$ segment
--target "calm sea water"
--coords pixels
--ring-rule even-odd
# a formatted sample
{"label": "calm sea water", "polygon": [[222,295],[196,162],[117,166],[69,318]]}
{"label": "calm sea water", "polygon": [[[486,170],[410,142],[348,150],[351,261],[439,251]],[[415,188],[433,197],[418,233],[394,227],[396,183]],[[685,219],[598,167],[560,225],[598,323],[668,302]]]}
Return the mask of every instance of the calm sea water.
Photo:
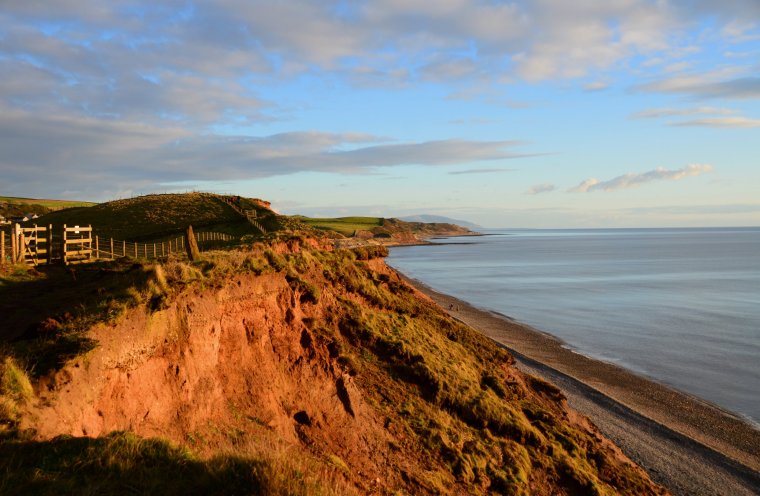
{"label": "calm sea water", "polygon": [[437,245],[393,248],[387,262],[409,276],[420,280],[433,288],[484,308],[494,310],[557,336],[579,353],[613,362],[715,403],[760,423],[760,228],[719,228],[711,229],[516,230],[489,230],[486,237],[437,239]]}

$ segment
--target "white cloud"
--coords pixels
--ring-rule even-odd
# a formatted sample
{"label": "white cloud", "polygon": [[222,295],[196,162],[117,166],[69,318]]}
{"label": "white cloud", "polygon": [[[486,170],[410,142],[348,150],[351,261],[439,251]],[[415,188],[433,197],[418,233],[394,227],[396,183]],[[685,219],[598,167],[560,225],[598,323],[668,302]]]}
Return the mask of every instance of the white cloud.
{"label": "white cloud", "polygon": [[531,186],[527,192],[527,194],[534,195],[538,194],[551,192],[556,190],[556,185],[549,183],[541,183],[543,184],[538,184]]}
{"label": "white cloud", "polygon": [[640,85],[635,88],[641,91],[689,95],[698,98],[749,99],[760,98],[760,77],[750,73],[750,68],[737,66],[729,67],[707,73],[696,73],[681,75]]}
{"label": "white cloud", "polygon": [[649,182],[667,180],[677,181],[686,177],[699,175],[713,171],[713,166],[706,164],[691,164],[681,169],[672,170],[668,170],[661,167],[647,172],[637,174],[633,173],[622,175],[606,181],[601,181],[595,178],[590,178],[585,180],[575,187],[567,191],[572,192],[591,192],[599,190],[607,191],[611,191],[636,187]]}
{"label": "white cloud", "polygon": [[507,172],[511,172],[515,169],[501,168],[482,168],[478,169],[469,169],[449,172],[449,174],[455,175],[472,174],[483,174],[494,173]]}
{"label": "white cloud", "polygon": [[757,23],[738,19],[730,22],[723,27],[722,32],[723,35],[735,43],[740,43],[752,41],[760,39],[760,28]]}
{"label": "white cloud", "polygon": [[686,116],[704,115],[712,117],[707,117],[681,121],[668,122],[668,126],[685,127],[706,127],[729,128],[745,128],[760,127],[760,120],[737,115],[737,111],[733,109],[720,107],[668,108],[659,108],[647,109],[636,113],[631,116],[633,118],[652,118]]}
{"label": "white cloud", "polygon": [[601,91],[605,90],[609,88],[609,84],[605,82],[601,81],[594,81],[596,82],[591,82],[584,85],[583,88],[586,91],[590,92]]}
{"label": "white cloud", "polygon": [[729,128],[751,128],[760,127],[760,119],[756,119],[737,116],[735,117],[721,117],[697,119],[672,123],[669,125],[683,127],[706,127]]}
{"label": "white cloud", "polygon": [[671,108],[671,107],[647,109],[636,113],[631,116],[633,118],[653,118],[679,116],[696,115],[730,115],[738,113],[733,109],[721,107],[716,107],[700,106],[702,107],[688,108]]}
{"label": "white cloud", "polygon": [[592,177],[583,181],[578,185],[568,190],[570,192],[588,192],[593,188],[601,182],[597,179]]}

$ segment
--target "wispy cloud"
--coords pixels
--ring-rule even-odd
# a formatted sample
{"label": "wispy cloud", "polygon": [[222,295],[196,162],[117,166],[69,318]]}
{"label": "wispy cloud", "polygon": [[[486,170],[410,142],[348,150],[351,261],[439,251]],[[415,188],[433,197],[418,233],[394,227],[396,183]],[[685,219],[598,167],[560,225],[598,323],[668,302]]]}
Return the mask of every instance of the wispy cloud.
{"label": "wispy cloud", "polygon": [[641,119],[669,117],[700,116],[711,116],[687,120],[667,122],[667,125],[678,127],[703,127],[726,128],[747,128],[760,127],[760,120],[737,115],[737,111],[729,108],[702,106],[703,107],[683,108],[656,108],[644,110],[631,115],[632,118]]}
{"label": "wispy cloud", "polygon": [[756,119],[744,117],[736,116],[734,117],[721,117],[697,119],[670,123],[671,126],[686,127],[705,127],[728,128],[749,128],[760,127],[760,119]]}
{"label": "wispy cloud", "polygon": [[481,174],[494,173],[509,172],[514,171],[514,169],[502,168],[483,168],[479,169],[469,169],[449,172],[449,174],[455,175],[470,174]]}
{"label": "wispy cloud", "polygon": [[609,84],[605,82],[601,81],[596,81],[588,83],[583,86],[584,91],[589,92],[594,92],[601,91],[605,90],[609,88]]}
{"label": "wispy cloud", "polygon": [[601,181],[595,178],[589,178],[585,180],[578,185],[568,190],[570,192],[578,192],[611,191],[636,187],[649,182],[669,180],[674,181],[682,179],[686,177],[700,175],[712,171],[713,167],[708,164],[691,164],[681,169],[668,170],[661,167],[647,172],[637,174],[633,173],[625,174],[606,181]]}
{"label": "wispy cloud", "polygon": [[731,77],[731,74],[746,72],[747,68],[736,67],[705,74],[694,74],[682,75],[636,86],[637,90],[650,92],[680,94],[688,95],[696,98],[713,99],[719,98],[740,100],[760,98],[760,77],[752,75],[736,77]]}
{"label": "wispy cloud", "polygon": [[758,23],[745,20],[741,20],[737,19],[728,23],[722,28],[721,33],[730,40],[735,43],[740,43],[752,41],[760,39],[760,26]]}
{"label": "wispy cloud", "polygon": [[465,118],[461,119],[456,119],[448,121],[449,124],[456,125],[489,125],[497,123],[498,121],[494,119],[482,118]]}
{"label": "wispy cloud", "polygon": [[666,117],[696,115],[731,115],[737,113],[737,111],[729,108],[702,106],[703,107],[685,108],[673,108],[669,107],[648,109],[632,114],[631,117],[637,119]]}
{"label": "wispy cloud", "polygon": [[530,187],[526,193],[530,195],[534,195],[538,194],[551,192],[556,190],[556,186],[551,183],[543,183],[541,184],[537,184]]}

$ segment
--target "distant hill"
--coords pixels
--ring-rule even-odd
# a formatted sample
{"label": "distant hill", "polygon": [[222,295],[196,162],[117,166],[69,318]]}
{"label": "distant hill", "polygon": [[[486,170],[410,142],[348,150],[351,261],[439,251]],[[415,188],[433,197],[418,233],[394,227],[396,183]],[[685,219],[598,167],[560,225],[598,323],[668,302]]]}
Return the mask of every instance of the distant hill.
{"label": "distant hill", "polygon": [[93,203],[77,201],[38,199],[0,196],[0,217],[11,219],[24,216],[30,214],[42,215],[54,211],[74,207],[81,207],[94,205]]}
{"label": "distant hill", "polygon": [[471,229],[482,229],[482,227],[474,223],[462,220],[450,218],[449,217],[434,215],[422,214],[418,215],[401,217],[399,219],[404,221],[411,222],[438,223],[454,224]]}

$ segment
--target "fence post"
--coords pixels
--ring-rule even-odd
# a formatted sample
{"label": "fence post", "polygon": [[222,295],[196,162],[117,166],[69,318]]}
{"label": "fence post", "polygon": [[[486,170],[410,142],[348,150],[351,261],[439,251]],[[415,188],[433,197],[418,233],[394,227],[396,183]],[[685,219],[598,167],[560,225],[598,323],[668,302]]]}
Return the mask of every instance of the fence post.
{"label": "fence post", "polygon": [[49,224],[47,234],[47,263],[48,265],[52,264],[53,258],[53,228],[52,224]]}
{"label": "fence post", "polygon": [[114,241],[112,237],[110,240],[110,256],[111,260],[115,259],[114,252]]}
{"label": "fence post", "polygon": [[63,226],[63,231],[62,252],[62,256],[64,265],[67,265],[67,227],[65,223]]}
{"label": "fence post", "polygon": [[14,225],[11,229],[11,235],[10,233],[11,243],[11,253],[10,260],[12,264],[16,264],[16,245],[17,241],[16,232],[16,226],[14,223]]}
{"label": "fence post", "polygon": [[4,265],[5,263],[5,235],[4,231],[0,231],[0,265]]}
{"label": "fence post", "polygon": [[138,257],[138,249],[136,241],[134,244],[134,258],[137,259]]}
{"label": "fence post", "polygon": [[200,255],[194,233],[193,232],[192,226],[188,226],[186,232],[187,241],[186,248],[187,253],[190,261],[195,261],[199,259]]}
{"label": "fence post", "polygon": [[122,241],[122,256],[124,257],[128,256],[126,254],[126,241]]}
{"label": "fence post", "polygon": [[[95,236],[95,258],[96,260],[99,259],[99,236]],[[90,232],[90,236],[92,236],[92,232]]]}
{"label": "fence post", "polygon": [[25,262],[26,254],[26,240],[22,229],[19,227],[18,235],[17,248],[18,249],[17,258],[18,262],[21,263]]}

